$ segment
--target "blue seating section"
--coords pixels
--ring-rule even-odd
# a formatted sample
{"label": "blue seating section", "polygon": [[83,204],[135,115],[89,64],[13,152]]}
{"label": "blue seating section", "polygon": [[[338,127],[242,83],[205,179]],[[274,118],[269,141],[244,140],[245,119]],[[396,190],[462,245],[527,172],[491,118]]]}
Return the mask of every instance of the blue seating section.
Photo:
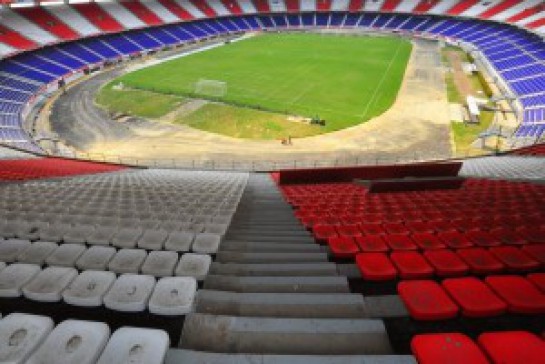
{"label": "blue seating section", "polygon": [[481,50],[515,93],[524,109],[523,119],[517,135],[524,137],[538,137],[545,133],[545,47],[542,39],[538,36],[521,29],[498,23],[464,19],[405,14],[351,13],[328,13],[279,14],[218,18],[131,31],[120,34],[112,34],[44,48],[31,53],[26,53],[0,61],[0,142],[5,142],[31,150],[38,150],[22,129],[21,114],[26,104],[42,87],[83,68],[139,53],[184,43],[197,41],[201,38],[225,33],[265,28],[313,26],[328,27],[364,27],[447,37],[472,43]]}

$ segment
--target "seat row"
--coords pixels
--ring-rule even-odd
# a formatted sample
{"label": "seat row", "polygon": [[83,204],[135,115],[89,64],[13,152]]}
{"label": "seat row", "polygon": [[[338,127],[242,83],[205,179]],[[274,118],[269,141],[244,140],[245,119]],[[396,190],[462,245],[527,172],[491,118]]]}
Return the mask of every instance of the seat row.
{"label": "seat row", "polygon": [[78,274],[77,269],[65,267],[49,267],[42,270],[38,265],[26,264],[11,264],[0,271],[0,297],[12,299],[23,296],[30,300],[40,302],[58,302],[62,300],[68,304],[81,307],[99,307],[103,305],[110,310],[125,312],[142,312],[148,309],[150,313],[158,315],[175,316],[185,315],[191,312],[197,289],[197,281],[192,277],[164,277],[157,280],[151,275],[123,274],[118,277],[112,272],[88,270]]}
{"label": "seat row", "polygon": [[419,364],[436,364],[440,363],[461,364],[541,364],[545,355],[545,341],[537,335],[523,331],[484,332],[479,336],[476,342],[464,334],[458,333],[440,333],[416,335],[411,342],[411,348],[414,355]]}
{"label": "seat row", "polygon": [[506,313],[519,314],[545,314],[545,273],[536,273],[525,277],[512,275],[500,276],[490,276],[482,280],[473,277],[455,278],[448,278],[439,283],[429,280],[402,281],[398,285],[398,292],[412,318],[419,321],[429,321],[455,319],[460,313],[463,317],[480,318],[498,316]]}
{"label": "seat row", "polygon": [[[3,236],[8,237],[7,241],[19,241],[40,240],[46,242],[60,242],[78,244],[113,246],[119,248],[138,248],[150,250],[191,251],[212,254],[216,252],[222,240],[222,236],[225,232],[225,226],[221,226],[214,231],[221,231],[221,234],[212,232],[196,233],[189,231],[173,231],[169,233],[163,230],[144,230],[140,228],[131,228],[127,227],[121,228],[105,226],[100,228],[95,228],[87,225],[74,227],[67,230],[61,229],[57,224],[39,230],[28,226],[21,232],[13,234],[3,231]],[[18,238],[9,238],[13,236]]]}
{"label": "seat row", "polygon": [[66,320],[56,326],[50,317],[17,313],[12,313],[0,320],[0,361],[4,363],[22,364],[57,363],[98,364],[130,363],[162,364],[170,344],[169,335],[164,330],[127,327],[121,327],[112,334],[107,324],[99,322],[76,320]]}
{"label": "seat row", "polygon": [[182,276],[191,276],[199,280],[204,279],[211,263],[211,258],[208,254],[188,253],[180,255],[174,251],[154,251],[148,252],[143,249],[121,249],[117,250],[113,247],[95,246],[88,248],[80,244],[63,244],[59,245],[49,242],[37,242],[31,243],[27,241],[9,240],[0,243],[0,262],[7,263],[22,263],[40,266],[44,265],[74,268],[82,270],[107,270],[118,274],[127,273],[141,273],[157,277]]}
{"label": "seat row", "polygon": [[315,233],[315,238],[320,242],[326,241],[334,255],[341,257],[350,257],[360,252],[382,252],[402,250],[433,250],[449,248],[456,249],[474,247],[492,247],[521,246],[539,243],[545,243],[545,230],[538,229],[528,231],[521,229],[517,231],[501,228],[491,233],[480,231],[473,231],[462,233],[451,231],[437,234],[427,233],[399,234],[372,234],[361,236],[351,236],[347,235],[341,236],[330,234],[322,230]]}
{"label": "seat row", "polygon": [[454,277],[468,275],[487,275],[510,272],[530,272],[545,269],[545,244],[534,244],[519,248],[510,246],[502,247],[493,247],[489,249],[479,248],[466,248],[453,251],[448,249],[430,250],[421,253],[413,251],[395,251],[390,254],[380,252],[362,253],[356,255],[356,263],[363,279],[370,281],[378,281],[418,279],[437,277]]}

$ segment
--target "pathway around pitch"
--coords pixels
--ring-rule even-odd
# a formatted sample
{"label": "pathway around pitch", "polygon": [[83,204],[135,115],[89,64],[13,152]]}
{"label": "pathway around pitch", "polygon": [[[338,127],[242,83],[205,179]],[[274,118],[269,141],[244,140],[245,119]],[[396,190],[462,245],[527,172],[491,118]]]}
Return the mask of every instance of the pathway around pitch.
{"label": "pathway around pitch", "polygon": [[415,153],[447,156],[451,155],[449,106],[447,101],[443,67],[437,42],[414,40],[414,46],[398,96],[393,106],[383,114],[363,124],[328,134],[304,138],[294,139],[292,146],[282,146],[279,141],[254,141],[223,136],[180,125],[173,125],[162,132],[151,135],[144,130],[140,133],[136,127],[134,137],[117,140],[109,140],[93,144],[86,151],[92,153],[98,153],[148,159],[215,159],[242,158],[258,160],[284,159],[301,155],[311,155],[320,160],[320,154],[326,155],[343,153],[360,155],[381,153],[398,155]]}

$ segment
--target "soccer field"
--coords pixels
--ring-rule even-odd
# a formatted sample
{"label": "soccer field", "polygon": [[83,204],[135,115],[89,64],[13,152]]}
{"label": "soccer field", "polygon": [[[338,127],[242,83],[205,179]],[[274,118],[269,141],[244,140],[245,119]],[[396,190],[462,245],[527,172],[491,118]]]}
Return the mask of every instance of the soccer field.
{"label": "soccer field", "polygon": [[327,121],[326,131],[337,130],[363,122],[386,111],[394,102],[402,80],[411,50],[410,41],[394,37],[357,37],[311,34],[263,34],[238,42],[167,62],[128,74],[118,79],[129,87],[163,93],[208,98],[202,95],[195,95],[195,84],[203,79],[225,82],[227,91],[219,99],[226,103],[309,117],[318,116]]}

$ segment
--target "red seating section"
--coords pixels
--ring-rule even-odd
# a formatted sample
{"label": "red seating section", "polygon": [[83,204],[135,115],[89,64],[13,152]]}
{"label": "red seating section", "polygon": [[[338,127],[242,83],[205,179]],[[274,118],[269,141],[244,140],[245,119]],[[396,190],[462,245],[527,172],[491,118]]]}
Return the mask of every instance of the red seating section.
{"label": "red seating section", "polygon": [[494,6],[490,7],[490,8],[479,15],[480,18],[489,19],[494,16],[522,2],[524,0],[503,0]]}
{"label": "red seating section", "polygon": [[[545,144],[538,144],[531,146],[527,147],[518,149],[511,152],[511,154],[519,155],[538,156],[545,156]],[[541,6],[541,11],[545,10],[545,6]]]}
{"label": "red seating section", "polygon": [[127,1],[123,2],[119,2],[134,14],[147,25],[154,26],[163,24],[163,22],[156,14],[151,11],[145,6],[138,1]]}
{"label": "red seating section", "polygon": [[179,17],[180,19],[185,20],[192,20],[194,17],[185,9],[176,2],[172,0],[158,0],[162,5],[172,13]]}
{"label": "red seating section", "polygon": [[231,14],[238,15],[243,14],[243,12],[240,6],[237,1],[233,0],[221,0],[226,9],[228,9]]}
{"label": "red seating section", "polygon": [[[540,4],[533,7],[525,9],[507,19],[506,21],[512,23],[520,21],[536,14],[545,9],[544,4]],[[541,155],[545,154],[545,150]],[[522,150],[527,148],[523,148],[520,150]]]}
{"label": "red seating section", "polygon": [[216,17],[217,15],[215,11],[210,7],[206,1],[202,0],[190,0],[191,3],[196,7],[204,14],[208,17]]}
{"label": "red seating section", "polygon": [[445,333],[417,335],[411,340],[411,349],[419,364],[436,364],[440,363],[459,364],[487,364],[491,363],[498,364],[537,364],[542,363],[545,356],[545,341],[532,333],[521,331],[486,332],[479,336],[477,343],[465,335],[458,333]]}
{"label": "red seating section", "polygon": [[471,7],[479,2],[481,0],[460,0],[459,2],[450,9],[447,12],[448,15],[459,15]]}
{"label": "red seating section", "polygon": [[252,0],[254,6],[258,12],[263,13],[270,13],[270,8],[269,4],[267,0]]}
{"label": "red seating section", "polygon": [[479,345],[492,361],[493,363],[512,364],[518,363],[531,364],[543,363],[545,356],[545,342],[535,335],[527,332],[517,331],[515,332],[498,332],[481,334],[478,339]]}
{"label": "red seating section", "polygon": [[381,8],[381,11],[384,12],[391,12],[395,10],[397,6],[401,3],[402,0],[385,0]]}
{"label": "red seating section", "polygon": [[118,32],[124,30],[124,27],[105,11],[96,3],[87,3],[85,4],[72,4],[71,6],[77,10],[86,18],[93,24],[100,29],[105,32]]}
{"label": "red seating section", "polygon": [[16,11],[20,14],[47,31],[55,35],[61,39],[68,40],[72,40],[80,38],[80,35],[66,24],[43,8],[44,7],[34,7],[30,8],[27,7],[23,8],[17,8]]}
{"label": "red seating section", "polygon": [[483,280],[472,277],[456,278],[449,278],[440,283],[430,280],[401,281],[398,285],[398,292],[413,319],[427,321],[442,320],[455,318],[459,312],[466,317],[491,317],[501,315],[507,311],[516,314],[545,314],[545,293],[533,282],[536,278],[526,278],[522,276],[507,275],[505,276],[490,276]]}
{"label": "red seating section", "polygon": [[545,26],[545,18],[541,18],[536,20],[535,20],[525,25],[527,28],[532,29],[541,28],[539,27]]}
{"label": "red seating section", "polygon": [[364,5],[365,0],[350,0],[349,7],[349,12],[358,12],[362,10]]}
{"label": "red seating section", "polygon": [[37,44],[30,40],[24,37],[18,33],[6,27],[0,25],[0,42],[4,43],[16,49],[23,50],[27,50],[36,48]]}
{"label": "red seating section", "polygon": [[38,158],[34,159],[0,160],[0,181],[28,180],[78,175],[91,174],[117,171],[125,168],[125,167],[114,165],[77,161],[54,158]]}
{"label": "red seating section", "polygon": [[420,0],[420,1],[417,6],[413,9],[413,13],[418,13],[416,14],[425,13],[431,9],[441,1],[442,0]]}
{"label": "red seating section", "polygon": [[300,8],[299,0],[285,0],[286,10],[289,12],[298,12]]}
{"label": "red seating section", "polygon": [[331,10],[331,8],[332,0],[316,0],[316,10],[321,12],[322,11],[327,12]]}

